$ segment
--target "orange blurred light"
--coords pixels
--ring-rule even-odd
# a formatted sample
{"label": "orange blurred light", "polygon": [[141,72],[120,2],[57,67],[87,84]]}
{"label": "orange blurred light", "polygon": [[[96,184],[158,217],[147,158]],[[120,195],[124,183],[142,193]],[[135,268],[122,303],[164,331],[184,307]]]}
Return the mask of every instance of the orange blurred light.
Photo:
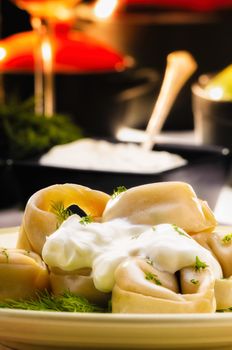
{"label": "orange blurred light", "polygon": [[106,19],[110,17],[118,6],[118,0],[98,0],[94,8],[94,15],[100,19]]}
{"label": "orange blurred light", "polygon": [[42,50],[43,61],[46,62],[50,62],[52,59],[52,50],[51,46],[49,42],[45,40],[42,44],[41,50]]}
{"label": "orange blurred light", "polygon": [[4,47],[0,47],[0,61],[1,61],[6,57],[7,53],[6,49]]}
{"label": "orange blurred light", "polygon": [[[49,38],[42,37],[42,43],[43,50],[40,51],[41,55],[38,57],[43,58],[39,63],[48,71],[53,64],[55,72],[79,72],[119,70],[123,70],[129,63],[127,59],[109,47],[90,37],[83,33],[73,30],[64,30],[62,24],[62,28],[56,28],[54,38],[50,46]],[[33,72],[35,65],[34,59],[36,50],[38,45],[38,37],[34,31],[29,31],[12,35],[0,41],[0,71],[9,72]]]}

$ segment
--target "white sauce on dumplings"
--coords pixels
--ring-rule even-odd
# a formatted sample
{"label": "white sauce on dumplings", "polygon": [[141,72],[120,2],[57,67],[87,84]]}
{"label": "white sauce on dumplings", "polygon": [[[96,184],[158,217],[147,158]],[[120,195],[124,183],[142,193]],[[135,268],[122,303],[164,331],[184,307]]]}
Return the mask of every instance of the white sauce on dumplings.
{"label": "white sauce on dumplings", "polygon": [[87,224],[80,224],[80,216],[74,215],[66,220],[52,235],[48,237],[44,246],[42,253],[44,261],[51,267],[57,267],[65,271],[73,271],[84,267],[88,267],[92,268],[92,274],[95,286],[99,290],[105,292],[110,292],[115,284],[114,272],[119,264],[131,256],[136,256],[144,258],[149,257],[153,262],[154,266],[163,271],[173,273],[187,266],[194,266],[197,256],[211,268],[216,278],[222,278],[222,272],[219,264],[209,251],[201,246],[181,229],[176,229],[174,225],[166,224],[157,225],[153,228],[143,225],[133,225],[126,220],[118,219],[102,223],[95,222]]}
{"label": "white sauce on dumplings", "polygon": [[181,157],[181,156],[167,152],[161,151],[148,151],[143,149],[138,145],[134,144],[118,143],[114,144],[103,140],[84,139],[76,141],[63,145],[59,145],[54,147],[46,154],[41,157],[40,163],[46,165],[83,169],[120,172],[151,173],[155,173],[185,165],[188,162]]}

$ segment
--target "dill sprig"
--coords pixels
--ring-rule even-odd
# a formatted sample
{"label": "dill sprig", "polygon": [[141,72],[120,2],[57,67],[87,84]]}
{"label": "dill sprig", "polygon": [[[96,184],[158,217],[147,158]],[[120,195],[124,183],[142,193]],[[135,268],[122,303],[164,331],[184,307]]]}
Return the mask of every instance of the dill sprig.
{"label": "dill sprig", "polygon": [[79,222],[80,224],[85,225],[86,225],[93,222],[93,217],[91,215],[87,215],[83,217],[82,217]]}
{"label": "dill sprig", "polygon": [[96,305],[92,304],[86,299],[82,297],[78,296],[74,294],[69,291],[67,291],[60,295],[54,295],[50,293],[47,290],[42,292],[38,291],[35,298],[23,299],[15,300],[11,299],[7,299],[3,301],[0,301],[0,308],[20,309],[24,310],[45,311],[70,312],[80,312],[84,313],[91,312],[107,312],[107,309],[104,309]]}
{"label": "dill sprig", "polygon": [[24,101],[19,101],[15,96],[7,97],[7,104],[0,103],[0,159],[29,159],[33,157],[38,156],[46,152],[54,146],[60,144],[65,144],[83,137],[83,133],[75,123],[68,116],[57,114],[52,117],[54,118],[44,118],[43,114],[39,117],[34,112],[34,98],[31,98]]}
{"label": "dill sprig", "polygon": [[9,261],[9,255],[6,248],[1,248],[1,249],[0,253],[5,256],[7,264]]}
{"label": "dill sprig", "polygon": [[193,279],[191,279],[190,282],[195,285],[199,284],[199,280]]}
{"label": "dill sprig", "polygon": [[112,199],[116,198],[118,195],[126,191],[128,189],[124,186],[118,186],[117,188],[113,190],[113,193],[111,197],[112,197]]}
{"label": "dill sprig", "polygon": [[225,244],[228,244],[232,242],[232,233],[230,233],[226,235],[222,238],[222,242]]}
{"label": "dill sprig", "polygon": [[140,234],[136,234],[132,236],[131,239],[131,240],[138,239],[140,236]]}
{"label": "dill sprig", "polygon": [[188,238],[190,238],[185,232],[176,225],[174,224],[172,224],[173,229],[180,235],[182,235]]}
{"label": "dill sprig", "polygon": [[160,285],[161,287],[162,284],[160,280],[159,280],[157,275],[150,272],[145,272],[145,276],[146,280],[153,282],[157,285]]}
{"label": "dill sprig", "polygon": [[146,263],[152,266],[153,266],[153,262],[154,263],[152,259],[150,257],[146,257]]}
{"label": "dill sprig", "polygon": [[58,222],[58,226],[60,226],[69,216],[73,215],[73,213],[69,208],[65,208],[63,203],[61,202],[51,202],[51,211],[56,215]]}
{"label": "dill sprig", "polygon": [[204,262],[201,261],[197,255],[196,258],[196,259],[194,267],[195,271],[201,271],[199,270],[204,269],[209,266]]}

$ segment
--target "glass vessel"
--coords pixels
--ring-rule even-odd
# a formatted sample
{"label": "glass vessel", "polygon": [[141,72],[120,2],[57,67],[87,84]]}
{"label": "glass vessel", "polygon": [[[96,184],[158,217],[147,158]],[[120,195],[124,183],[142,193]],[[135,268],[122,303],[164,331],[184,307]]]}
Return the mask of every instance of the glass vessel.
{"label": "glass vessel", "polygon": [[44,115],[47,117],[51,117],[54,113],[54,89],[53,66],[53,28],[55,23],[62,21],[72,21],[75,15],[74,9],[76,5],[80,0],[12,0],[18,7],[28,12],[31,17],[31,23],[33,30],[35,30],[37,34],[37,43],[34,54],[34,61],[35,65],[34,70],[35,84],[34,82],[35,108],[35,113],[39,115]]}

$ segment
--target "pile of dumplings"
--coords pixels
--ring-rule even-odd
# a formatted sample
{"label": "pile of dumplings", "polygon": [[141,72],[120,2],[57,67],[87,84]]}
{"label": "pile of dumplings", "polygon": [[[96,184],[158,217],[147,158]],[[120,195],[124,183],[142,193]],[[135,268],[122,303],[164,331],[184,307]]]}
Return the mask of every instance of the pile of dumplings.
{"label": "pile of dumplings", "polygon": [[[91,302],[104,306],[111,300],[113,313],[210,313],[232,307],[232,234],[229,228],[218,226],[213,213],[205,201],[200,200],[190,185],[182,182],[164,182],[143,185],[119,192],[113,196],[76,184],[54,185],[43,189],[32,195],[26,206],[15,249],[0,248],[0,300],[26,298],[35,296],[38,290],[42,291],[46,289],[56,294],[69,290],[77,295],[83,296]],[[66,209],[73,205],[78,206],[91,220],[86,220]],[[62,220],[53,209],[57,202],[65,215]]]}

